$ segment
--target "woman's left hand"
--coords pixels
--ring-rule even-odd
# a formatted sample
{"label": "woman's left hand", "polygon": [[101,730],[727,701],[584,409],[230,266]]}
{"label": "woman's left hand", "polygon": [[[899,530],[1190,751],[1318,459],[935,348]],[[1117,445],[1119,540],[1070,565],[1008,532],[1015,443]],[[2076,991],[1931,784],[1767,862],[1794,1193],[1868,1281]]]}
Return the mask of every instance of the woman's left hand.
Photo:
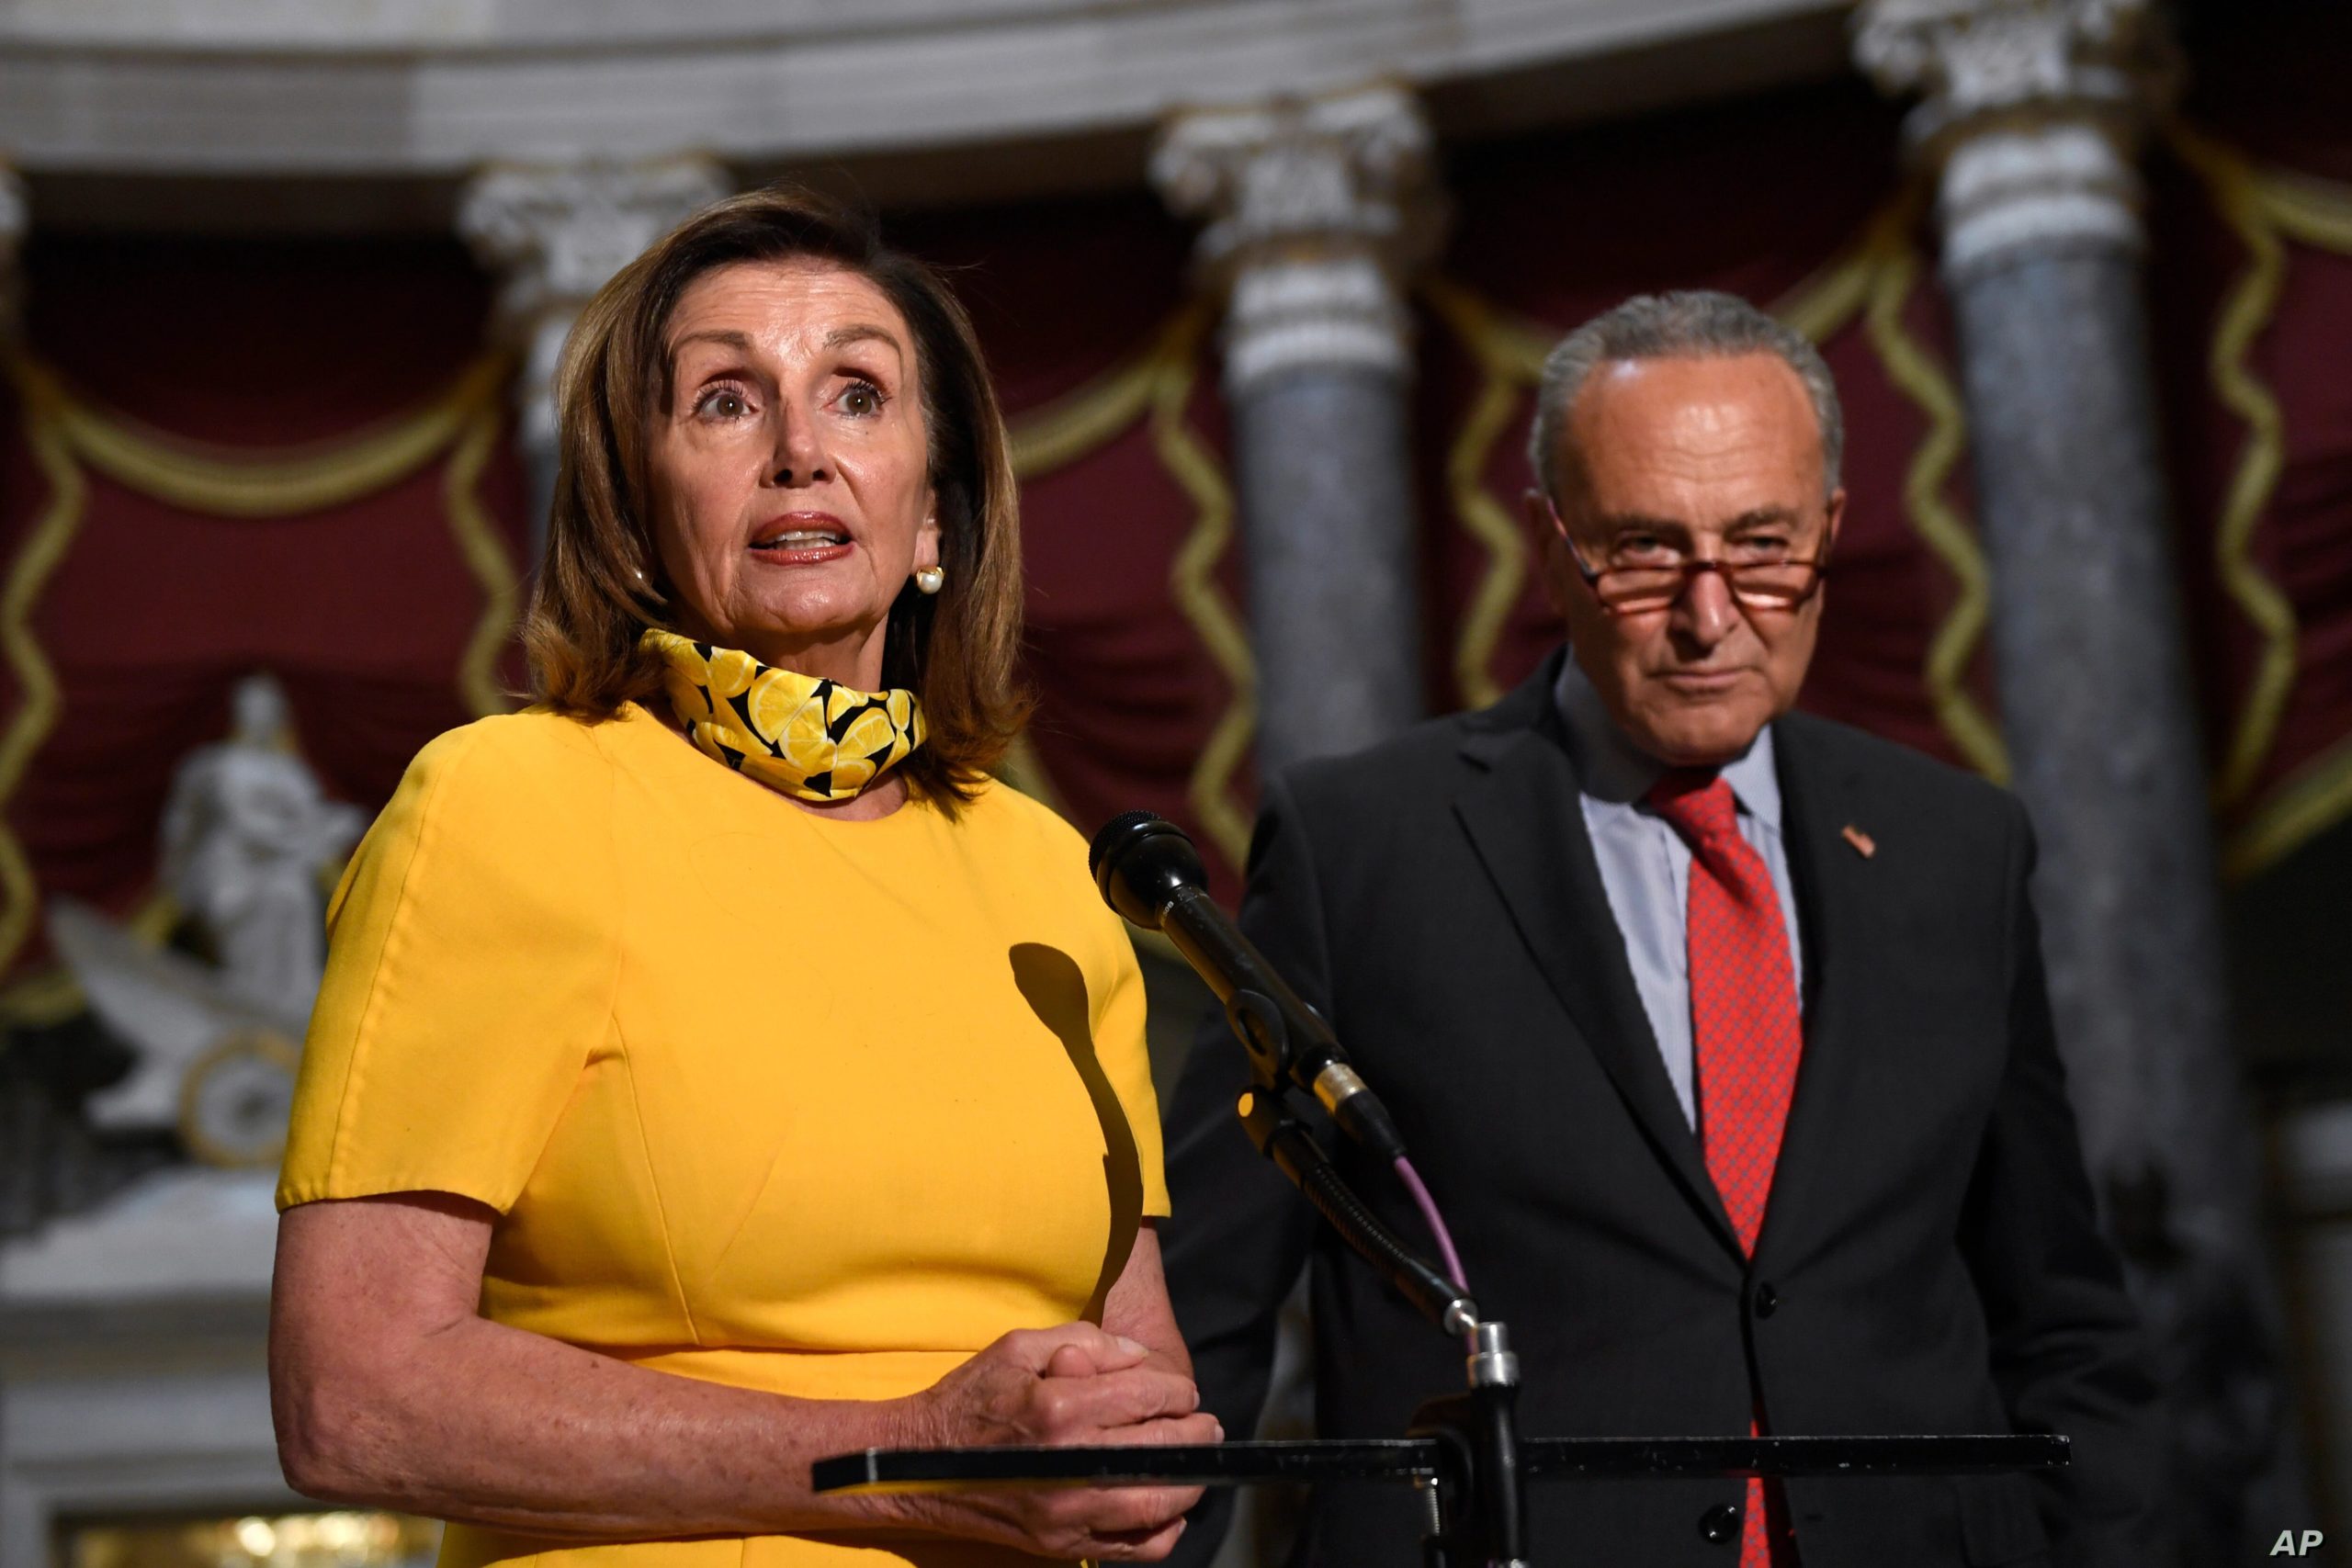
{"label": "woman's left hand", "polygon": [[[1184,1445],[1219,1440],[1221,1429],[1213,1417],[1196,1411],[1197,1394],[1188,1376],[1164,1366],[1150,1366],[1148,1348],[1086,1323],[1007,1333],[924,1392],[905,1401],[905,1446],[944,1449],[991,1446]],[[1052,1559],[1157,1560],[1171,1550],[1200,1489],[1182,1485],[991,1489],[918,1495],[895,1500],[920,1528],[999,1542]]]}

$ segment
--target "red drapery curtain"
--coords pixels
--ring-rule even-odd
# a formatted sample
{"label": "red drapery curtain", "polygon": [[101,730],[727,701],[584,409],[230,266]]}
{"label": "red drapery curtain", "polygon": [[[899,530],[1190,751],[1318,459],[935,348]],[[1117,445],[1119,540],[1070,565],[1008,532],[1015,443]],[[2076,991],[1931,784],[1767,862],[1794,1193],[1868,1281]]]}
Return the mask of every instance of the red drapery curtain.
{"label": "red drapery curtain", "polygon": [[[233,681],[266,668],[290,690],[301,749],[337,795],[379,805],[416,747],[521,684],[507,626],[527,530],[502,366],[487,350],[488,287],[453,241],[250,243],[35,233],[27,253],[25,323],[0,423],[0,806],[1,958],[18,980],[42,972],[38,902],[64,893],[126,913],[152,893],[156,819],[175,762],[224,730]],[[1627,124],[1452,149],[1446,178],[1457,214],[1444,257],[1419,295],[1419,377],[1412,393],[1432,709],[1490,699],[1556,639],[1519,523],[1532,364],[1552,336],[1631,292],[1673,287],[1731,288],[1818,333],[1848,405],[1849,513],[1806,705],[1972,767],[2004,765],[1983,628],[1996,593],[1973,536],[1964,422],[1918,180],[1900,164],[1898,115],[1857,86],[1818,89]],[[1213,322],[1188,284],[1189,231],[1141,194],[910,217],[888,225],[896,241],[945,265],[978,321],[1014,425],[1024,489],[1031,671],[1041,703],[1014,769],[1084,829],[1139,806],[1188,824],[1230,897],[1252,801],[1240,550]],[[2226,856],[2238,871],[2273,863],[2352,808],[2352,380],[2337,369],[2352,333],[2352,132],[2297,120],[2222,70],[2151,150],[2149,301],[2182,576]]]}

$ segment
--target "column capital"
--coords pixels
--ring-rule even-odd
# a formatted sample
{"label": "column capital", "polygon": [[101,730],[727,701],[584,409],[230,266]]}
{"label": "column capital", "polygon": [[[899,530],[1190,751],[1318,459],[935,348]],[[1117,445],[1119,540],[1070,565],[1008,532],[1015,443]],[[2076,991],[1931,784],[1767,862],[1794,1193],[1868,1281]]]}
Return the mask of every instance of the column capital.
{"label": "column capital", "polygon": [[2150,0],[1866,0],[1852,20],[1853,55],[1863,72],[1888,92],[1923,95],[1909,127],[1916,141],[1934,148],[1992,122],[2100,119],[2125,128],[2167,82]]}
{"label": "column capital", "polygon": [[608,280],[684,218],[728,194],[732,186],[718,162],[697,154],[625,164],[590,163],[564,165],[493,165],[477,173],[460,196],[457,228],[480,261],[501,278],[496,328],[523,351],[516,386],[519,438],[533,494],[533,527],[543,530],[559,461],[555,381],[564,343],[580,311]]}
{"label": "column capital", "polygon": [[2141,187],[2132,160],[2139,125],[2147,106],[2169,88],[2171,73],[2150,0],[1867,0],[1853,22],[1854,55],[1861,68],[1889,92],[1921,92],[1906,129],[1914,146],[1940,170],[1939,203],[1946,273],[1959,278],[2025,254],[2083,244],[2134,251],[2142,243]]}
{"label": "column capital", "polygon": [[1311,367],[1366,368],[1401,375],[1411,363],[1404,282],[1433,253],[1442,230],[1442,205],[1430,175],[1433,142],[1424,114],[1410,89],[1385,82],[1329,96],[1182,112],[1165,126],[1150,157],[1150,176],[1173,210],[1207,219],[1196,252],[1206,280],[1228,295],[1227,378],[1237,389],[1281,371]]}
{"label": "column capital", "polygon": [[718,162],[696,154],[637,163],[559,165],[492,165],[477,174],[461,195],[457,227],[481,261],[503,277],[499,310],[510,328],[527,331],[531,322],[550,312],[572,315],[621,268],[681,220],[728,193],[731,186]]}

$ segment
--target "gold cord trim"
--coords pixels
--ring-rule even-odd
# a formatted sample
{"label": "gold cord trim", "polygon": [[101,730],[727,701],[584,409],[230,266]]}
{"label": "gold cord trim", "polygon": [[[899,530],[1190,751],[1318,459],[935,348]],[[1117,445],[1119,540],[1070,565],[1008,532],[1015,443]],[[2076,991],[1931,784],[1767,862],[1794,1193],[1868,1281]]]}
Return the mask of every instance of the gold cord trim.
{"label": "gold cord trim", "polygon": [[1884,210],[1873,216],[1862,240],[1795,285],[1770,308],[1771,315],[1817,346],[1842,330],[1867,308],[1878,263],[1871,245],[1878,225],[1886,220]]}
{"label": "gold cord trim", "polygon": [[2290,238],[2311,246],[2352,255],[2352,187],[2294,172],[2272,168],[2249,168],[2252,191],[2266,216]]}
{"label": "gold cord trim", "polygon": [[2010,768],[1999,730],[1965,689],[1965,675],[1988,623],[1991,590],[1985,559],[1968,520],[1945,498],[1944,486],[1967,446],[1966,420],[1959,394],[1936,357],[1904,326],[1903,314],[1921,271],[1910,240],[1917,211],[1915,196],[1894,202],[1875,219],[1868,248],[1873,263],[1863,322],[1869,340],[1896,387],[1927,416],[1928,427],[1906,470],[1904,488],[1905,513],[1913,528],[1951,574],[1959,592],[1951,609],[1930,641],[1924,676],[1938,719],[1967,762],[1995,782],[2007,783]]}
{"label": "gold cord trim", "polygon": [[[2283,278],[2266,278],[2265,254],[2276,254],[2281,239],[2343,254],[2352,254],[2352,186],[2261,164],[2187,128],[2174,128],[2173,146],[2212,191],[2222,215],[2250,249],[2250,264],[2226,308],[2211,356],[2215,378],[2225,401],[2249,423],[2249,438],[2225,506],[2222,532],[2227,535],[2233,507],[2246,504],[2248,536],[2278,478],[2257,465],[2283,463],[2283,415],[2272,396],[2245,370],[2245,385],[2235,395],[2226,389],[2222,367],[2244,370],[2245,353],[2267,318]],[[2264,793],[2222,842],[2222,871],[2230,878],[2246,877],[2276,863],[2352,812],[2352,739],[2340,739]],[[2252,408],[2267,404],[2277,455],[2266,459],[2260,450],[2267,434]],[[2239,790],[2245,790],[2276,735],[2266,735]],[[2242,721],[2236,740],[2245,744],[2248,727]],[[2245,502],[2260,480],[2259,502]],[[2239,763],[2235,744],[2230,761]]]}
{"label": "gold cord trim", "polygon": [[2269,790],[2223,841],[2221,859],[2223,876],[2233,880],[2246,877],[2279,863],[2301,845],[2352,813],[2352,739],[2346,739],[2320,753]]}
{"label": "gold cord trim", "polygon": [[[2169,134],[2173,149],[2205,186],[2220,214],[2248,250],[2248,263],[2226,301],[2208,360],[2217,396],[2247,425],[2246,442],[2224,501],[2216,533],[2216,564],[2228,592],[2264,637],[2264,649],[2214,790],[2216,805],[2234,804],[2248,794],[2273,749],[2291,697],[2298,665],[2297,624],[2291,603],[2250,558],[2253,536],[2284,468],[2284,411],[2251,368],[2251,348],[2269,324],[2284,284],[2286,239],[2342,254],[2352,254],[2352,190],[2311,176],[2258,166],[2245,155],[2186,127],[2175,126]],[[2244,874],[2282,856],[2352,807],[2352,758],[2330,751],[2277,787],[2228,841],[2223,857],[2231,874]]]}
{"label": "gold cord trim", "polygon": [[59,427],[71,451],[94,469],[136,491],[203,514],[243,518],[288,516],[325,510],[380,491],[421,468],[460,436],[483,408],[499,404],[511,366],[509,356],[494,353],[479,359],[431,403],[373,432],[314,449],[266,458],[207,450],[161,434],[71,397],[44,368],[32,372],[56,389]]}
{"label": "gold cord trim", "polygon": [[[362,436],[298,454],[259,458],[218,454],[163,436],[74,397],[53,372],[19,351],[8,352],[5,367],[21,399],[28,445],[51,487],[51,502],[28,534],[0,588],[0,645],[19,684],[20,700],[0,739],[0,972],[20,953],[40,918],[38,884],[4,813],[32,759],[56,723],[61,705],[54,676],[29,626],[40,593],[80,527],[88,499],[84,465],[140,493],[200,514],[248,518],[288,516],[345,504],[405,479],[456,443],[444,491],[453,536],[485,596],[484,613],[460,665],[459,694],[474,713],[503,711],[495,679],[496,659],[514,619],[516,574],[474,488],[495,446],[511,356],[494,353],[479,359],[429,405]],[[56,970],[26,977],[0,993],[0,1018],[19,1024],[51,1023],[72,1015],[83,999],[70,975]],[[171,900],[157,893],[134,919],[134,928],[161,942],[173,917]]]}
{"label": "gold cord trim", "polygon": [[87,1000],[72,973],[62,967],[54,967],[23,977],[0,993],[0,1024],[9,1028],[35,1029],[54,1026],[83,1011]]}
{"label": "gold cord trim", "polygon": [[1503,691],[1491,671],[1492,658],[1526,582],[1531,556],[1523,532],[1484,482],[1492,450],[1515,418],[1524,390],[1540,376],[1541,355],[1530,367],[1525,354],[1532,333],[1503,324],[1483,300],[1464,287],[1433,277],[1422,286],[1424,298],[1479,365],[1484,381],[1447,455],[1448,494],[1460,525],[1487,553],[1487,564],[1467,609],[1454,650],[1454,678],[1464,706],[1485,707],[1498,700]]}
{"label": "gold cord trim", "polygon": [[1149,423],[1153,444],[1161,463],[1192,500],[1195,509],[1194,525],[1170,566],[1170,585],[1176,603],[1228,682],[1232,698],[1204,744],[1189,783],[1188,798],[1204,830],[1232,866],[1246,864],[1251,818],[1232,795],[1231,781],[1249,752],[1256,719],[1254,660],[1244,626],[1213,574],[1233,535],[1234,503],[1230,489],[1214,456],[1189,427],[1185,416],[1198,376],[1196,355],[1208,321],[1205,310],[1194,306],[1171,321],[1156,350]]}
{"label": "gold cord trim", "polygon": [[1544,324],[1520,316],[1449,280],[1432,276],[1421,283],[1420,292],[1457,331],[1472,334],[1464,339],[1481,364],[1503,372],[1522,386],[1532,388],[1540,382],[1543,367],[1558,337]]}
{"label": "gold cord trim", "polygon": [[[1233,688],[1233,700],[1215,726],[1188,782],[1188,797],[1211,841],[1238,867],[1246,857],[1250,818],[1231,793],[1231,781],[1249,750],[1254,726],[1254,671],[1246,633],[1214,580],[1214,570],[1232,536],[1233,503],[1217,460],[1183,423],[1196,376],[1194,360],[1210,320],[1206,308],[1192,305],[1169,320],[1140,352],[1062,396],[1007,421],[1014,472],[1023,480],[1039,478],[1082,460],[1146,419],[1157,457],[1193,502],[1195,525],[1170,568],[1170,595]],[[1025,733],[1016,737],[998,773],[1006,783],[1069,816],[1040,754]],[[1152,932],[1131,932],[1140,946],[1158,952],[1166,944]]]}
{"label": "gold cord trim", "polygon": [[55,387],[27,362],[11,355],[6,367],[21,397],[26,441],[51,490],[50,502],[19,548],[0,588],[0,642],[19,690],[17,707],[0,739],[0,972],[21,952],[39,918],[39,887],[29,863],[5,814],[32,760],[56,723],[62,705],[53,671],[29,624],[42,588],[65,554],[83,520],[87,491],[62,429]]}
{"label": "gold cord trim", "polygon": [[[1039,478],[1085,459],[1149,415],[1155,450],[1200,507],[1200,493],[1181,466],[1187,458],[1170,457],[1171,444],[1181,450],[1188,437],[1165,433],[1157,410],[1172,355],[1187,365],[1206,326],[1205,313],[1193,307],[1158,331],[1143,350],[1061,396],[1006,421],[1014,474],[1023,480]],[[1040,754],[1025,733],[1015,738],[998,774],[1010,785],[1069,816]],[[1229,709],[1195,769],[1190,792],[1196,804],[1205,795],[1230,805],[1227,788],[1238,757],[1227,761],[1217,747],[1234,719]],[[1186,604],[1180,580],[1177,602],[1223,667],[1216,638],[1214,605],[1205,623],[1194,605]],[[1202,820],[1223,849],[1227,840],[1204,810]],[[1246,754],[1250,718],[1243,715],[1242,750]],[[1138,942],[1152,946],[1153,933],[1134,932]],[[1214,483],[1222,484],[1212,458],[1206,468]],[[1183,576],[1181,558],[1175,579]]]}
{"label": "gold cord trim", "polygon": [[460,553],[482,592],[482,612],[459,664],[458,685],[461,700],[478,717],[505,712],[512,706],[497,679],[498,658],[514,630],[519,581],[497,527],[481,503],[476,487],[493,451],[503,422],[498,402],[491,400],[475,409],[451,454],[444,475],[444,504],[449,528]]}
{"label": "gold cord trim", "polygon": [[1059,397],[1006,422],[1015,476],[1024,479],[1048,474],[1088,457],[1143,418],[1151,405],[1160,338],[1145,351]]}
{"label": "gold cord trim", "polygon": [[2216,570],[2225,590],[2261,636],[2262,649],[2212,789],[2214,805],[2229,806],[2249,792],[2272,749],[2296,682],[2299,626],[2291,603],[2251,557],[2255,533],[2284,468],[2284,413],[2275,397],[2251,369],[2251,351],[2270,322],[2281,292],[2286,265],[2283,245],[2262,210],[2251,167],[2242,157],[2182,128],[2171,135],[2174,150],[2201,180],[2217,210],[2247,250],[2247,264],[2223,302],[2207,359],[2215,395],[2246,427],[2245,440],[2220,511],[2213,547]]}

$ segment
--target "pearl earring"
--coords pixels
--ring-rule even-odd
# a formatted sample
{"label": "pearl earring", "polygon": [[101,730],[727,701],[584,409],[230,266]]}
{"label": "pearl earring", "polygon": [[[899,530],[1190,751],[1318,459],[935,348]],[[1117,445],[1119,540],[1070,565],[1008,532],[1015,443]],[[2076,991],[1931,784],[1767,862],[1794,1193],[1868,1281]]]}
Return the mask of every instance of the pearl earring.
{"label": "pearl earring", "polygon": [[920,592],[927,595],[936,595],[942,589],[946,579],[944,570],[936,566],[916,570],[913,575],[914,583]]}

